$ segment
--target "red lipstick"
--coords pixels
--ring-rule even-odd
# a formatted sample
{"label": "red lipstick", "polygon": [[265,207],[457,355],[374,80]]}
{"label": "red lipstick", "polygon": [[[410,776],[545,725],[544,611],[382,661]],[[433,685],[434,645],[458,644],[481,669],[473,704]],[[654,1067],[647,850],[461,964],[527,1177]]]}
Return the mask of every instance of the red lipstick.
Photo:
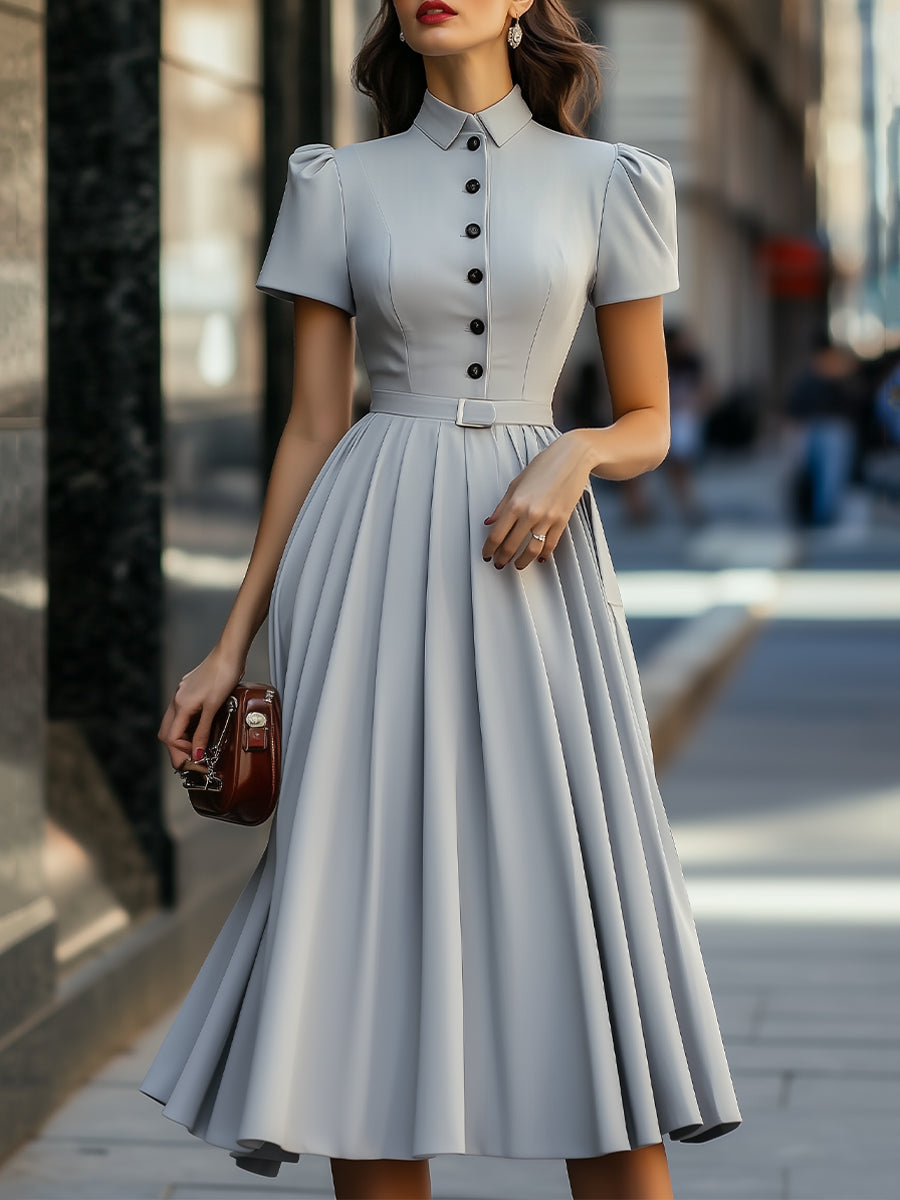
{"label": "red lipstick", "polygon": [[416,16],[421,23],[430,24],[443,23],[457,13],[447,4],[443,3],[443,0],[424,0],[417,11]]}

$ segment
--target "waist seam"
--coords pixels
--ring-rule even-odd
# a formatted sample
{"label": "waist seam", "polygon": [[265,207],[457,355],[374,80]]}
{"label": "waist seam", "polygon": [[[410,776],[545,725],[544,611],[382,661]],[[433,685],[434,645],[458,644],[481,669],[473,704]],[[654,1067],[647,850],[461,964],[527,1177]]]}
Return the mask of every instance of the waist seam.
{"label": "waist seam", "polygon": [[552,400],[548,398],[496,397],[465,397],[398,391],[374,388],[371,393],[369,410],[452,421],[458,425],[468,427],[488,427],[495,424],[518,424],[553,425]]}

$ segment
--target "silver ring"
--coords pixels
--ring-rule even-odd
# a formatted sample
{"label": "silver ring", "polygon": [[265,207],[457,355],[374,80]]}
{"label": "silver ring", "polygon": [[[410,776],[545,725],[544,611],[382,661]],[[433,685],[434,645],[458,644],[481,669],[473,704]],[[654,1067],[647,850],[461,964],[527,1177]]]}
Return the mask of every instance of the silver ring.
{"label": "silver ring", "polygon": [[547,534],[539,534],[532,532],[531,537],[543,542],[545,541]]}

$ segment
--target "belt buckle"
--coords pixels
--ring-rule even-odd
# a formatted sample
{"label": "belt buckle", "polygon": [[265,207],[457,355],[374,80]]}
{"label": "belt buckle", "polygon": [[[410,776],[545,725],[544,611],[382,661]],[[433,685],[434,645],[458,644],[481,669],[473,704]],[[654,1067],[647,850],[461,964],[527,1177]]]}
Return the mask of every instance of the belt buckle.
{"label": "belt buckle", "polygon": [[[489,427],[494,423],[496,412],[494,405],[491,401],[478,398],[459,398],[457,408],[455,423],[460,426],[477,427]],[[488,405],[490,410],[490,416],[488,420],[464,420],[463,416],[465,404],[477,404]]]}

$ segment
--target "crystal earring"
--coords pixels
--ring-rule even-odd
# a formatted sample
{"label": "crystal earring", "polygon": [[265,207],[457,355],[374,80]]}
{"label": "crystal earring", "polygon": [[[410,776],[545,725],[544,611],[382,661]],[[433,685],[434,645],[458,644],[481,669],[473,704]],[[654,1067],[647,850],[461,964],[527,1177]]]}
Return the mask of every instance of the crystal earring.
{"label": "crystal earring", "polygon": [[401,29],[400,35],[399,33],[399,38],[401,42],[405,42],[405,35]]}
{"label": "crystal earring", "polygon": [[514,16],[513,20],[508,29],[507,39],[510,46],[513,50],[518,47],[522,39],[522,28],[519,22],[518,16]]}

